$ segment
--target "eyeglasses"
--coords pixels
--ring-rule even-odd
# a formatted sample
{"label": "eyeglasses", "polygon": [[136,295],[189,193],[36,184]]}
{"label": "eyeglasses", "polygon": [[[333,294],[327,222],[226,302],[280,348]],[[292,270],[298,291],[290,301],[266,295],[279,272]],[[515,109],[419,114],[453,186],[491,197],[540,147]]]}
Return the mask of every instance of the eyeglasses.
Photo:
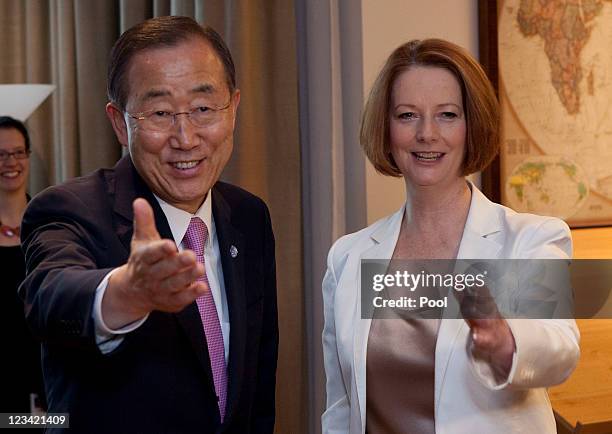
{"label": "eyeglasses", "polygon": [[20,160],[28,158],[31,152],[30,150],[22,149],[12,152],[0,151],[0,161],[4,162],[5,161],[6,161],[12,156],[16,159]]}
{"label": "eyeglasses", "polygon": [[227,110],[231,103],[231,99],[224,107],[216,107],[200,106],[185,112],[172,112],[161,110],[153,110],[137,113],[126,113],[132,118],[141,122],[142,128],[153,131],[162,132],[166,132],[175,126],[178,115],[186,115],[192,125],[198,128],[204,128],[215,124],[221,119],[223,111]]}

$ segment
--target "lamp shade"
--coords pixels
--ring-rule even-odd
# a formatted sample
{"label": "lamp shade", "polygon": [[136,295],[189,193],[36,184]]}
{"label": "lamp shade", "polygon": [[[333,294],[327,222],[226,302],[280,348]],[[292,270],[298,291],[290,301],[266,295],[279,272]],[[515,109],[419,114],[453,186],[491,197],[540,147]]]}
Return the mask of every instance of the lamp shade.
{"label": "lamp shade", "polygon": [[25,121],[36,110],[55,88],[55,85],[41,84],[0,84],[0,116],[10,116],[21,121]]}

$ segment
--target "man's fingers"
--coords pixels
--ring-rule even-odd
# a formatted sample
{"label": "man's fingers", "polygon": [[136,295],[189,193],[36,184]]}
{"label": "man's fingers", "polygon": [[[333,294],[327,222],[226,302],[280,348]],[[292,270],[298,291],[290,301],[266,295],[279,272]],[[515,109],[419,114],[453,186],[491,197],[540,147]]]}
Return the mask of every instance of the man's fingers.
{"label": "man's fingers", "polygon": [[172,312],[179,312],[192,302],[197,298],[205,294],[209,289],[208,285],[202,281],[195,281],[175,292],[165,294],[164,297],[159,299],[157,303],[156,309],[161,311]]}
{"label": "man's fingers", "polygon": [[198,263],[182,269],[160,281],[159,287],[162,291],[166,291],[169,293],[177,293],[182,291],[187,287],[191,285],[204,275],[203,265]]}
{"label": "man's fingers", "polygon": [[188,287],[189,296],[193,299],[197,298],[203,295],[210,290],[208,284],[203,281],[197,281]]}
{"label": "man's fingers", "polygon": [[137,262],[147,265],[152,265],[162,260],[173,257],[177,255],[177,250],[175,244],[169,240],[158,240],[140,244],[139,246],[134,246],[131,256],[131,260]]}
{"label": "man's fingers", "polygon": [[152,208],[146,200],[142,198],[138,198],[133,202],[134,222],[134,227],[133,240],[137,241],[150,240],[158,240],[161,238],[156,228],[154,216]]}
{"label": "man's fingers", "polygon": [[[142,250],[143,260],[150,266],[146,271],[149,278],[156,281],[160,281],[188,267],[195,267],[197,262],[195,255],[191,252],[186,251],[178,252],[174,251],[168,256],[164,250],[161,253],[156,251],[154,254],[149,253],[149,249],[145,247]],[[157,260],[153,259],[154,256],[162,256]]]}
{"label": "man's fingers", "polygon": [[[160,283],[178,273],[190,269],[199,269],[196,257],[191,251],[183,251],[158,261],[152,265],[147,271],[149,278]],[[201,277],[202,273],[198,273],[195,278]]]}

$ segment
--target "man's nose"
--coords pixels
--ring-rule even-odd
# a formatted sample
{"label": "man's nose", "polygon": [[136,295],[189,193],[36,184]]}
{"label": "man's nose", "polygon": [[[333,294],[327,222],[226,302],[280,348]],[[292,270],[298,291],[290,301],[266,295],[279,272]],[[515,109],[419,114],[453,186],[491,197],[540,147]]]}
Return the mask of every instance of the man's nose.
{"label": "man's nose", "polygon": [[175,115],[175,122],[174,126],[176,139],[174,142],[176,147],[187,150],[196,146],[196,128],[191,121],[188,113],[179,113]]}

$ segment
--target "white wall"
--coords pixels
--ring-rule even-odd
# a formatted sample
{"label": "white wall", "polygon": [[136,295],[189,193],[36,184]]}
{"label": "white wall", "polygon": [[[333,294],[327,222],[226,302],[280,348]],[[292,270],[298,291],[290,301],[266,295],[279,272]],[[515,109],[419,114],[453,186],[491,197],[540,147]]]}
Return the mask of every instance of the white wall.
{"label": "white wall", "polygon": [[[478,23],[477,0],[362,0],[363,42],[363,63],[364,95],[366,99],[372,83],[387,57],[397,46],[412,39],[422,39],[430,37],[444,38],[464,47],[477,57],[478,53]],[[367,216],[368,224],[398,209],[405,199],[403,179],[395,179],[377,174],[369,162],[366,162]]]}

